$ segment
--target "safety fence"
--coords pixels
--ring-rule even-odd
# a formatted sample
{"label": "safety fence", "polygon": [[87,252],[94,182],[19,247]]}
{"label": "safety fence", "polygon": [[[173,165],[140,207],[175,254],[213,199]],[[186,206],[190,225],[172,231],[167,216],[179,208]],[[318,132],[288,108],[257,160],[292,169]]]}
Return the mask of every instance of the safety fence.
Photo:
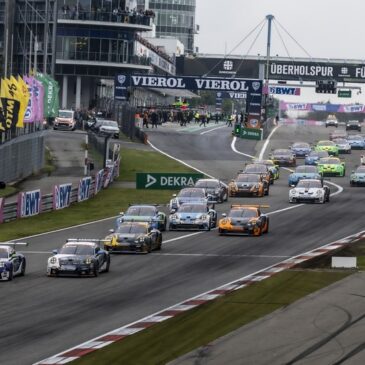
{"label": "safety fence", "polygon": [[9,222],[18,219],[37,215],[41,213],[49,212],[66,208],[75,203],[79,203],[89,199],[97,195],[103,188],[107,188],[119,174],[120,158],[112,162],[105,168],[96,172],[94,176],[87,176],[80,179],[77,187],[73,187],[71,182],[53,186],[53,193],[42,195],[40,189],[18,193],[18,197],[16,202],[6,203],[6,198],[0,198],[0,223]]}

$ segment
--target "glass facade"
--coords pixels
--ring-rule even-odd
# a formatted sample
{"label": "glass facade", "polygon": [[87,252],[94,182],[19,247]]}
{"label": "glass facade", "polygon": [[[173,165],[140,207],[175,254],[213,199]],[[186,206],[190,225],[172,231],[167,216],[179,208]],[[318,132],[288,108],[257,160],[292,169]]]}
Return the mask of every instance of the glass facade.
{"label": "glass facade", "polygon": [[[149,0],[149,9],[154,11],[156,15],[155,21],[156,27],[156,37],[173,37],[179,39],[184,44],[186,52],[190,53],[194,52],[195,17],[196,0]],[[138,5],[141,6],[146,2],[143,0],[138,0]]]}

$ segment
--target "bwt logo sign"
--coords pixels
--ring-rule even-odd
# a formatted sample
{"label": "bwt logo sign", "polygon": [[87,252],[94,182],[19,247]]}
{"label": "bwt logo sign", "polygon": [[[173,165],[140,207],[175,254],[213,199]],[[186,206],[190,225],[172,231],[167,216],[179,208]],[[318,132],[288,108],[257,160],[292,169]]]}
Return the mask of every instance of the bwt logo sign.
{"label": "bwt logo sign", "polygon": [[228,60],[226,60],[225,62],[224,60],[223,66],[224,70],[231,71],[233,68],[233,62]]}
{"label": "bwt logo sign", "polygon": [[38,214],[40,213],[41,205],[41,194],[40,190],[34,190],[36,191],[24,192],[19,193],[18,200],[18,217],[26,217]]}

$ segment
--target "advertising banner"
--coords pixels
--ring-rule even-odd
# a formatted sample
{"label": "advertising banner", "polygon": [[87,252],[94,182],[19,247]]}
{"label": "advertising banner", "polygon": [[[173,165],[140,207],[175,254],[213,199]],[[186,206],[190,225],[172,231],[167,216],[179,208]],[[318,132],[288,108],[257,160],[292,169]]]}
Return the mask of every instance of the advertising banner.
{"label": "advertising banner", "polygon": [[23,78],[25,81],[27,85],[30,96],[27,107],[25,112],[24,121],[26,123],[32,123],[36,120],[37,108],[37,101],[34,90],[34,79],[31,77],[24,76]]}
{"label": "advertising banner", "polygon": [[275,86],[269,86],[268,92],[270,93],[268,94],[285,95],[294,95],[299,96],[301,93],[301,89],[298,87],[293,87]]}
{"label": "advertising banner", "polygon": [[183,188],[187,186],[194,186],[195,182],[199,179],[204,178],[203,174],[195,173],[136,173],[136,189],[161,189],[179,189]]}
{"label": "advertising banner", "polygon": [[294,111],[306,111],[334,113],[365,113],[365,106],[362,104],[322,104],[300,103],[289,103],[281,101],[280,104],[280,110],[287,111],[285,110]]}
{"label": "advertising banner", "polygon": [[5,199],[4,198],[0,198],[0,224],[3,223],[4,217],[3,213],[4,207],[4,203]]}
{"label": "advertising banner", "polygon": [[67,183],[67,184],[56,185],[54,186],[53,197],[53,209],[56,210],[62,209],[67,207],[70,205],[71,199],[72,184],[71,183]]}
{"label": "advertising banner", "polygon": [[33,85],[37,108],[36,109],[35,121],[42,121],[45,116],[44,109],[44,87],[42,83],[38,80],[34,78],[33,79]]}
{"label": "advertising banner", "polygon": [[27,217],[39,214],[41,210],[41,193],[40,189],[36,190],[27,192],[20,192],[18,195],[17,210],[17,214],[18,218]]}
{"label": "advertising banner", "polygon": [[89,199],[90,195],[91,177],[85,177],[80,180],[78,190],[78,200],[76,201],[80,202]]}
{"label": "advertising banner", "polygon": [[95,196],[98,192],[100,192],[103,186],[104,169],[100,170],[95,174],[95,181],[94,192]]}

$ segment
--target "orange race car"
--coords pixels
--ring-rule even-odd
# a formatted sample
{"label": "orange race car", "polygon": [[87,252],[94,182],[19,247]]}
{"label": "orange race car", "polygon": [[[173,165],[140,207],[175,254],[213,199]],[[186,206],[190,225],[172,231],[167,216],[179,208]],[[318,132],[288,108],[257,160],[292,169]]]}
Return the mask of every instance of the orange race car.
{"label": "orange race car", "polygon": [[223,218],[219,220],[219,225],[218,223],[219,231],[218,229],[220,235],[229,234],[244,234],[252,236],[260,236],[264,233],[268,233],[269,229],[269,217],[266,215],[261,213],[261,208],[267,208],[270,206],[264,205],[232,205],[229,214],[222,214]]}

